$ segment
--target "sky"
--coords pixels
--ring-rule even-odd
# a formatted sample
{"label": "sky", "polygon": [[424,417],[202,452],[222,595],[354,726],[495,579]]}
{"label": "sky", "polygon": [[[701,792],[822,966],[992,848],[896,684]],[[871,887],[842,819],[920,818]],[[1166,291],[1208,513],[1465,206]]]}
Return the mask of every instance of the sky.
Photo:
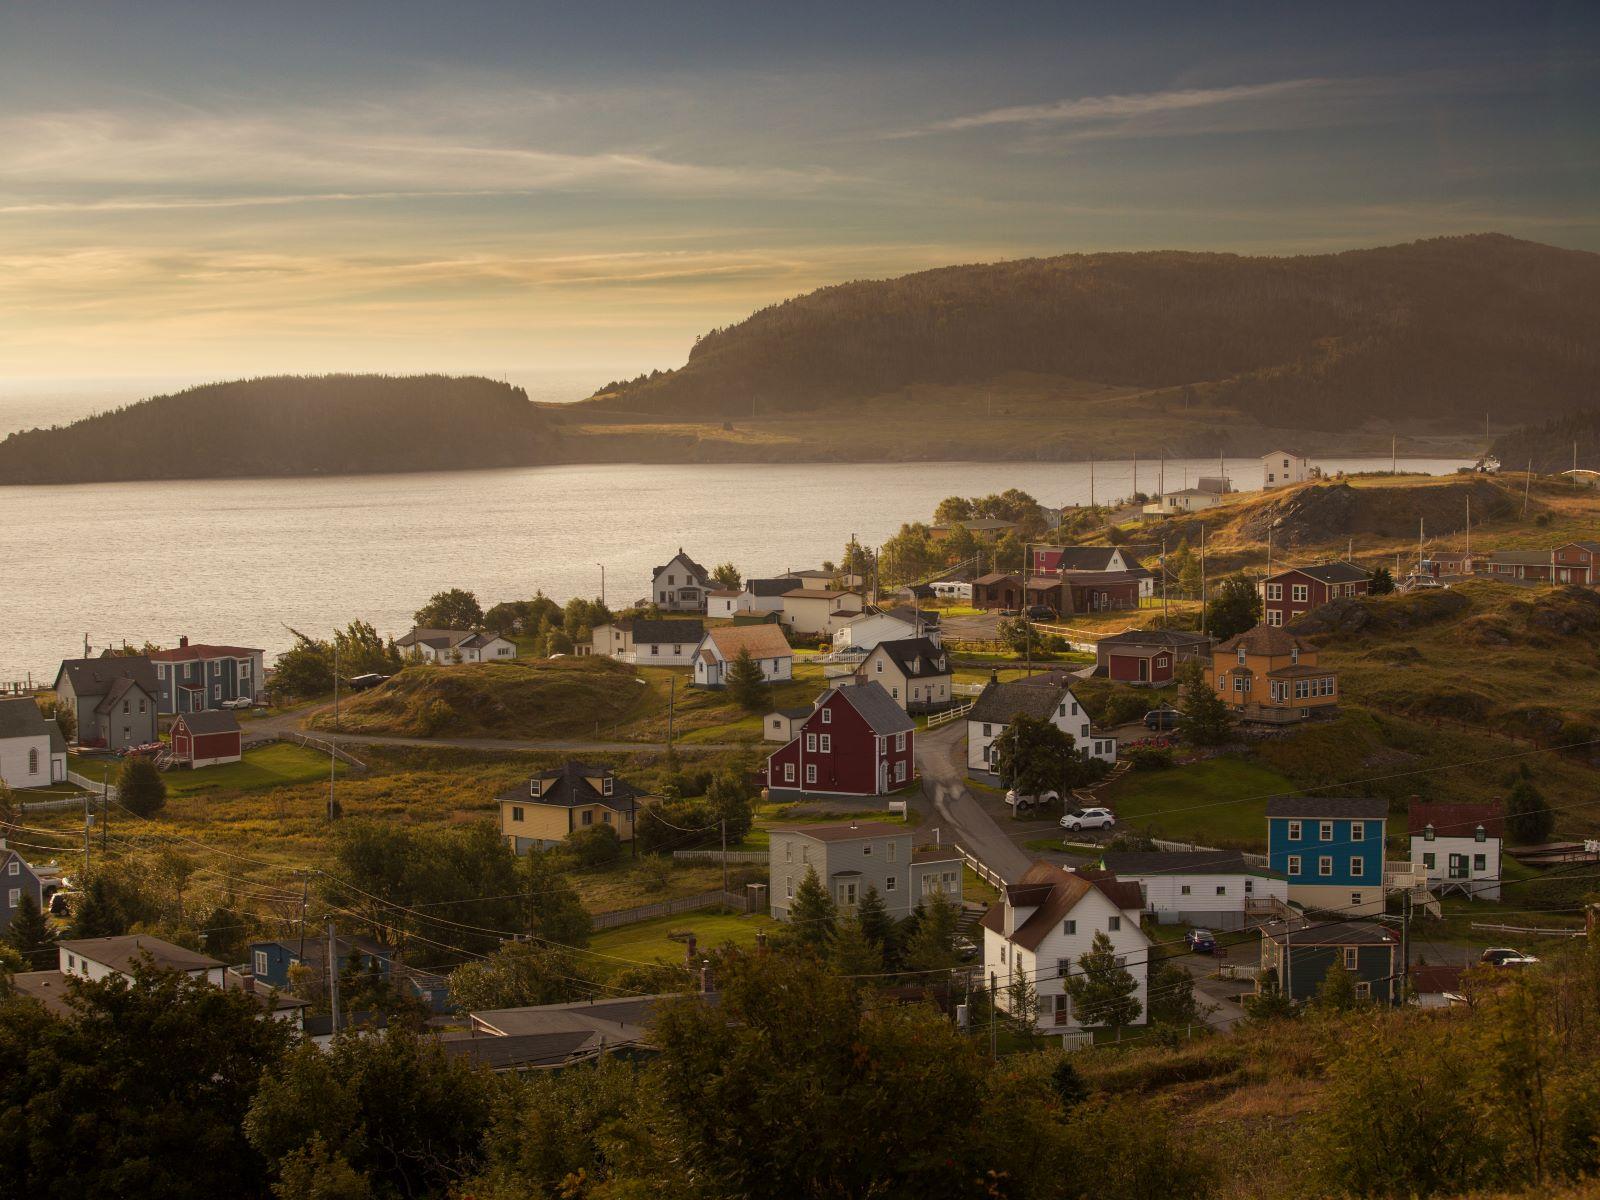
{"label": "sky", "polygon": [[439,370],[519,377],[557,371],[577,396],[613,378],[682,364],[697,334],[817,286],[956,263],[1085,251],[1175,248],[1295,255],[1486,230],[1600,251],[1600,5],[1585,3],[1263,5],[1183,3],[660,3],[361,0],[294,2],[0,0],[0,391],[68,392],[104,380],[200,380],[286,372]]}

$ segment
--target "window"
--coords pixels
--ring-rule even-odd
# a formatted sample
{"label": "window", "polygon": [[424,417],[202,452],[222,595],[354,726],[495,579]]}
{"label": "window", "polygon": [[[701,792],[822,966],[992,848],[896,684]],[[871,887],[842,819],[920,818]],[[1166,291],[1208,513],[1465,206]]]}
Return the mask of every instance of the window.
{"label": "window", "polygon": [[1067,936],[1076,936],[1076,920],[1063,920],[1063,934]]}
{"label": "window", "polygon": [[906,733],[902,732],[896,734],[895,748],[897,752],[905,751],[906,745]]}
{"label": "window", "polygon": [[1227,885],[1216,885],[1216,895],[1221,896],[1227,896]]}
{"label": "window", "polygon": [[896,782],[903,782],[907,776],[907,764],[903,761],[896,764],[895,776]]}
{"label": "window", "polygon": [[1299,841],[1302,837],[1302,822],[1297,820],[1292,820],[1288,822],[1287,836],[1290,841]]}
{"label": "window", "polygon": [[1332,821],[1321,821],[1319,824],[1319,839],[1324,842],[1329,842],[1333,840],[1333,834],[1334,826]]}
{"label": "window", "polygon": [[1181,890],[1180,888],[1181,895],[1187,896],[1191,894],[1191,886],[1186,884],[1181,886]]}
{"label": "window", "polygon": [[817,780],[817,769],[814,763],[806,765],[806,782],[813,785]]}
{"label": "window", "polygon": [[1364,901],[1363,894],[1359,891],[1352,891],[1350,894],[1350,907],[1357,908],[1363,905]]}
{"label": "window", "polygon": [[1486,841],[1486,831],[1483,825],[1478,825],[1475,830],[1474,839],[1477,842],[1482,843]]}
{"label": "window", "polygon": [[124,715],[128,715],[131,711],[130,703],[127,699],[122,702],[122,711]]}
{"label": "window", "polygon": [[1346,970],[1352,970],[1356,969],[1358,961],[1358,950],[1354,947],[1343,947],[1343,964]]}
{"label": "window", "polygon": [[266,951],[256,950],[253,955],[254,963],[254,974],[259,977],[266,975],[268,969],[267,956]]}
{"label": "window", "polygon": [[1425,827],[1424,834],[1424,841],[1434,841],[1436,836],[1435,827],[1430,823]]}
{"label": "window", "polygon": [[1237,661],[1239,665],[1245,665],[1246,661],[1246,650],[1241,646],[1237,651]]}
{"label": "window", "polygon": [[1333,860],[1331,856],[1319,856],[1318,864],[1319,876],[1324,877],[1331,877],[1333,874]]}
{"label": "window", "polygon": [[890,863],[896,861],[896,841],[890,840],[887,844],[887,859]]}
{"label": "window", "polygon": [[1355,993],[1358,998],[1366,999],[1371,997],[1371,983],[1366,981],[1358,981],[1355,985]]}
{"label": "window", "polygon": [[1000,948],[1000,961],[1003,965],[1007,963],[1007,957],[1008,947],[1003,943]]}
{"label": "window", "polygon": [[885,887],[886,892],[892,893],[896,890],[897,882],[897,877],[893,875],[886,876]]}
{"label": "window", "polygon": [[660,645],[652,643],[651,646],[651,654],[654,656],[660,654]]}
{"label": "window", "polygon": [[987,737],[992,735],[992,728],[990,723],[983,723],[982,730],[983,736]]}
{"label": "window", "polygon": [[1365,831],[1364,822],[1358,821],[1353,821],[1350,827],[1350,837],[1352,842],[1357,842],[1365,840]]}
{"label": "window", "polygon": [[1484,854],[1475,854],[1473,857],[1473,870],[1477,872],[1483,872],[1487,870],[1487,856]]}
{"label": "window", "polygon": [[1282,599],[1282,583],[1268,583],[1266,586],[1266,599],[1277,601]]}
{"label": "window", "polygon": [[581,819],[582,826],[589,826],[593,824],[593,810],[584,810]]}
{"label": "window", "polygon": [[19,862],[14,858],[8,863],[8,874],[15,876],[20,874]]}
{"label": "window", "polygon": [[823,733],[820,737],[819,748],[821,753],[831,753],[831,736]]}
{"label": "window", "polygon": [[1292,602],[1306,602],[1309,600],[1308,589],[1308,585],[1300,584],[1291,585],[1291,598]]}
{"label": "window", "polygon": [[784,776],[785,782],[794,782],[796,777],[795,770],[795,764],[787,762],[784,766]]}
{"label": "window", "polygon": [[1057,959],[1057,977],[1065,979],[1069,976],[1071,965],[1071,959]]}
{"label": "window", "polygon": [[816,752],[818,743],[816,733],[806,733],[805,748],[807,752]]}
{"label": "window", "polygon": [[1436,857],[1434,852],[1425,852],[1423,855],[1423,864],[1426,869],[1431,871],[1435,868],[1436,862]]}
{"label": "window", "polygon": [[28,772],[30,775],[37,774],[39,770],[39,756],[37,748],[30,748],[28,756]]}
{"label": "window", "polygon": [[1297,876],[1301,874],[1302,862],[1301,856],[1296,855],[1292,855],[1287,857],[1287,874],[1293,876]]}
{"label": "window", "polygon": [[525,817],[524,808],[520,806],[513,806],[511,816],[512,822],[520,823],[524,821]]}
{"label": "window", "polygon": [[824,707],[821,712],[821,723],[826,724],[831,723],[832,709]]}
{"label": "window", "polygon": [[854,881],[840,882],[837,888],[837,902],[842,906],[852,906],[856,904],[857,885]]}
{"label": "window", "polygon": [[872,852],[872,843],[870,841],[863,843],[862,852],[863,856],[871,856]]}
{"label": "window", "polygon": [[602,814],[605,824],[609,825],[613,824],[613,814],[610,810],[606,810]]}
{"label": "window", "polygon": [[1299,659],[1299,651],[1298,647],[1291,647],[1290,654],[1291,665],[1298,665]]}
{"label": "window", "polygon": [[602,795],[609,797],[614,794],[614,777],[607,775],[602,778]]}
{"label": "window", "polygon": [[1364,858],[1361,856],[1353,856],[1349,861],[1349,869],[1353,878],[1360,878],[1364,873]]}
{"label": "window", "polygon": [[1267,620],[1268,627],[1280,627],[1283,622],[1283,614],[1281,609],[1268,609],[1266,614]]}
{"label": "window", "polygon": [[1087,723],[1080,726],[1080,738],[1087,739],[1090,734],[1090,727]]}
{"label": "window", "polygon": [[786,877],[785,886],[785,894],[787,899],[793,899],[793,882],[792,878]]}
{"label": "window", "polygon": [[1113,916],[1108,919],[1108,931],[1120,931],[1121,916]]}
{"label": "window", "polygon": [[8,899],[8,905],[10,909],[15,909],[20,906],[21,888],[14,888],[9,890]]}

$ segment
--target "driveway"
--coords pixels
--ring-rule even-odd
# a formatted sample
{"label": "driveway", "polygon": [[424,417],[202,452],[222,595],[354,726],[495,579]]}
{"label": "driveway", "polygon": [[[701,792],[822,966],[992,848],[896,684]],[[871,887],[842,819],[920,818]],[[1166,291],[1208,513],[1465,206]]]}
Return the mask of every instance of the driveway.
{"label": "driveway", "polygon": [[957,721],[933,732],[921,734],[915,739],[917,767],[922,777],[924,793],[938,816],[962,847],[1008,883],[1018,878],[1031,866],[1032,856],[1018,846],[982,807],[966,786],[965,767],[965,723]]}

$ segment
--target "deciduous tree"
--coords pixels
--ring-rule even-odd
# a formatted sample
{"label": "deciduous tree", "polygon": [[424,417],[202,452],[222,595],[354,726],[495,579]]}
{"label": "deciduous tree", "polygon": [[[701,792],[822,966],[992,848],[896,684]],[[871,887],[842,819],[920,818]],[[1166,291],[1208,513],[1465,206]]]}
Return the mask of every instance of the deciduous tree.
{"label": "deciduous tree", "polygon": [[533,849],[526,857],[523,884],[527,931],[534,938],[567,946],[586,947],[592,930],[592,920],[571,882],[559,869],[557,856]]}
{"label": "deciduous tree", "polygon": [[1525,770],[1516,777],[1508,794],[1506,804],[1506,828],[1511,840],[1520,844],[1539,844],[1548,840],[1554,828],[1554,814],[1542,793],[1534,784],[1530,773]]}
{"label": "deciduous tree", "polygon": [[456,968],[450,976],[451,1001],[465,1011],[484,1010],[560,1003],[593,995],[596,990],[584,977],[577,955],[566,947],[524,942],[506,942],[485,959],[468,962]]}
{"label": "deciduous tree", "polygon": [[418,627],[463,630],[469,630],[481,627],[484,620],[484,614],[474,593],[460,588],[451,588],[434,594],[427,603],[414,613],[414,622]]}
{"label": "deciduous tree", "polygon": [[1262,606],[1261,599],[1252,580],[1242,575],[1234,575],[1222,581],[1206,605],[1207,633],[1222,642],[1254,627],[1260,621]]}
{"label": "deciduous tree", "polygon": [[1094,779],[1097,773],[1085,755],[1076,748],[1074,737],[1047,720],[1018,714],[993,743],[993,761],[995,770],[1003,782],[1023,795],[1036,796],[1048,790],[1057,790],[1064,795],[1073,788],[1083,786]]}

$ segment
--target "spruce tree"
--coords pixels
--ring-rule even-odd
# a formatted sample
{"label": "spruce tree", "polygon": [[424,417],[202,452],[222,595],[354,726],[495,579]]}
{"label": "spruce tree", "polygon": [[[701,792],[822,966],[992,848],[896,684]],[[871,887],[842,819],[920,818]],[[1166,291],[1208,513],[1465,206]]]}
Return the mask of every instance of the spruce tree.
{"label": "spruce tree", "polygon": [[30,892],[24,890],[7,931],[7,940],[24,958],[30,970],[47,970],[56,963],[55,935],[39,905]]}
{"label": "spruce tree", "polygon": [[1226,705],[1207,683],[1202,668],[1198,662],[1190,662],[1183,671],[1182,715],[1179,724],[1179,732],[1184,739],[1195,745],[1204,746],[1218,745],[1226,741],[1232,732],[1232,717]]}
{"label": "spruce tree", "polygon": [[729,693],[741,707],[750,712],[763,711],[767,703],[769,689],[760,667],[751,654],[748,647],[742,647],[727,669],[726,684]]}
{"label": "spruce tree", "polygon": [[940,891],[930,895],[923,904],[920,919],[905,948],[905,969],[915,971],[934,971],[955,966],[957,962],[954,946],[959,914],[955,905]]}
{"label": "spruce tree", "polygon": [[846,916],[837,922],[835,937],[829,949],[829,960],[835,973],[846,976],[864,976],[880,974],[885,968],[881,945],[872,941],[866,936],[862,922],[858,916]]}
{"label": "spruce tree", "polygon": [[1079,1024],[1117,1028],[1132,1024],[1143,1010],[1135,994],[1138,985],[1132,974],[1118,962],[1114,946],[1105,932],[1096,932],[1090,950],[1079,957],[1079,970],[1069,975],[1064,985],[1072,1001]]}
{"label": "spruce tree", "polygon": [[856,914],[867,940],[877,946],[886,964],[891,967],[898,963],[899,951],[896,923],[889,914],[885,903],[875,886],[869,884],[861,900]]}
{"label": "spruce tree", "polygon": [[167,794],[166,783],[152,760],[141,756],[126,759],[119,773],[117,787],[119,804],[137,816],[149,818],[165,806]]}
{"label": "spruce tree", "polygon": [[1550,838],[1554,825],[1554,815],[1544,797],[1532,781],[1531,773],[1524,771],[1516,778],[1508,795],[1506,807],[1506,827],[1512,841],[1524,845],[1542,843]]}
{"label": "spruce tree", "polygon": [[1356,991],[1356,977],[1338,961],[1334,961],[1327,970],[1318,988],[1313,1002],[1316,1007],[1333,1012],[1347,1012],[1357,1007],[1362,1002]]}
{"label": "spruce tree", "polygon": [[820,950],[825,948],[835,937],[838,917],[836,906],[817,874],[814,866],[810,866],[796,890],[789,908],[789,922],[793,927],[796,940],[801,944]]}

